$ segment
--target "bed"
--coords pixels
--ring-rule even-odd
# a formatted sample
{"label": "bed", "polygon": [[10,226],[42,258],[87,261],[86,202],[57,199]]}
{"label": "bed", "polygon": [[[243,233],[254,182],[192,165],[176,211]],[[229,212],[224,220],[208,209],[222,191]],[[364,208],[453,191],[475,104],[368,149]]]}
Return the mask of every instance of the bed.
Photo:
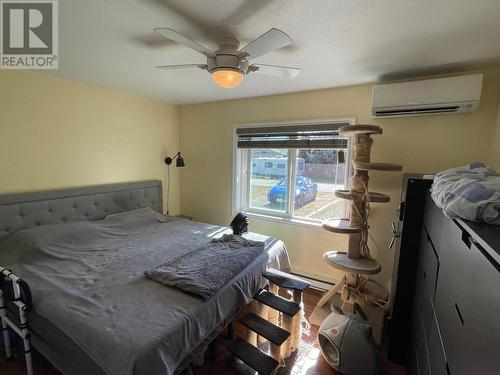
{"label": "bed", "polygon": [[266,236],[249,233],[248,238],[265,242],[265,250],[212,297],[206,300],[174,288],[164,286],[146,279],[143,274],[146,269],[162,262],[186,253],[214,238],[229,232],[227,228],[171,217],[149,214],[143,217],[132,210],[148,207],[160,213],[162,209],[161,181],[145,181],[36,193],[29,193],[0,196],[0,264],[10,269],[30,285],[33,296],[33,311],[28,314],[32,345],[65,374],[169,374],[180,373],[197,357],[232,318],[237,311],[249,301],[262,285],[262,273],[268,265],[289,272],[290,266],[286,250],[282,242]]}

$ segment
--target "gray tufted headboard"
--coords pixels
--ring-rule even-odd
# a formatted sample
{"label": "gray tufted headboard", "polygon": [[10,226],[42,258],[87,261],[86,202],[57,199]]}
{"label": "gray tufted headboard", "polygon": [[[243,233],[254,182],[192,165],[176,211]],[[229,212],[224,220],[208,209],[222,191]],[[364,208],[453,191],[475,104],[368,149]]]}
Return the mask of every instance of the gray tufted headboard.
{"label": "gray tufted headboard", "polygon": [[138,208],[150,207],[162,213],[162,190],[161,181],[157,180],[112,184],[40,192],[0,195],[0,243],[12,232],[39,225],[50,224],[87,220],[98,220],[103,218],[107,215]]}

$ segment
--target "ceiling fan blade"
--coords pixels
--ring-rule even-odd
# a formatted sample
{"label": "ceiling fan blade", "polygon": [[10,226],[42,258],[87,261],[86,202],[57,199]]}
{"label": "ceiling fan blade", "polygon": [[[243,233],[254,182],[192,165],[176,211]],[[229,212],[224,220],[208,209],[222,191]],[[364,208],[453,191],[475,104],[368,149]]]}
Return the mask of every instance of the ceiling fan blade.
{"label": "ceiling fan blade", "polygon": [[159,49],[160,48],[167,48],[173,45],[177,45],[178,44],[163,37],[158,34],[152,32],[150,33],[143,33],[134,35],[128,38],[137,45],[139,45],[143,47]]}
{"label": "ceiling fan blade", "polygon": [[[208,46],[216,45],[218,41],[230,36],[236,38],[232,30],[224,26],[227,24],[218,19],[213,19],[207,14],[200,11],[199,7],[193,6],[193,1],[179,0],[134,0],[148,5],[158,12],[165,12],[165,17],[176,25],[182,25],[183,29],[178,30],[189,30],[192,36],[196,35],[198,43],[201,41],[207,41]],[[198,1],[201,3],[206,1]]]}
{"label": "ceiling fan blade", "polygon": [[302,71],[298,68],[280,66],[260,64],[252,64],[250,67],[250,71],[256,72],[258,73],[276,76],[284,78],[288,78],[293,79]]}
{"label": "ceiling fan blade", "polygon": [[229,22],[230,25],[238,26],[245,22],[251,20],[249,19],[262,11],[270,5],[277,0],[261,0],[257,1],[253,0],[245,0],[234,12],[227,17],[225,21]]}
{"label": "ceiling fan blade", "polygon": [[160,35],[166,38],[174,41],[178,43],[183,44],[188,47],[206,56],[215,57],[215,53],[198,43],[169,28],[155,28],[154,31]]}
{"label": "ceiling fan blade", "polygon": [[158,66],[155,68],[166,70],[180,69],[191,68],[199,68],[203,70],[205,70],[207,69],[207,65],[205,64],[181,64],[179,65],[166,65]]}
{"label": "ceiling fan blade", "polygon": [[240,52],[248,54],[250,59],[258,57],[270,52],[281,48],[291,44],[293,42],[291,38],[286,34],[282,31],[275,28],[272,28],[264,34],[241,49]]}

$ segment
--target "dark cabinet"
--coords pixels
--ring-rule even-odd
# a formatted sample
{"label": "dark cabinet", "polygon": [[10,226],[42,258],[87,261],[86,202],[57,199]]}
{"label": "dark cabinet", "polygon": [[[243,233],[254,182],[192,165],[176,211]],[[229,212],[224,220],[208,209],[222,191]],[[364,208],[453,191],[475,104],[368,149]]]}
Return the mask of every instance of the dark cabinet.
{"label": "dark cabinet", "polygon": [[431,199],[427,196],[419,248],[419,257],[412,315],[412,347],[409,351],[410,355],[409,374],[455,375],[470,374],[493,375],[500,374],[500,273],[498,245],[496,238],[500,239],[500,227],[489,226],[489,242],[485,242],[473,229],[477,224],[469,226],[467,222],[448,219],[435,205]]}
{"label": "dark cabinet", "polygon": [[500,276],[497,264],[465,228],[448,219],[445,224],[446,230],[450,234],[449,241],[443,243],[441,256],[443,264],[438,282],[436,301],[436,314],[442,330],[443,340],[447,353],[449,369],[452,374],[500,374],[500,324],[499,320],[500,304]]}
{"label": "dark cabinet", "polygon": [[436,375],[448,375],[447,360],[444,351],[444,347],[442,341],[442,339],[437,320],[435,313],[432,318],[432,326],[428,340],[428,353],[429,365],[431,374]]}
{"label": "dark cabinet", "polygon": [[443,233],[443,226],[446,219],[441,209],[435,205],[428,193],[425,200],[424,219],[424,224],[429,234],[430,238],[432,238],[433,245],[436,251],[440,251],[442,238],[444,238]]}
{"label": "dark cabinet", "polygon": [[409,355],[409,348],[415,351],[415,342],[411,334],[414,323],[412,319],[413,300],[416,294],[416,285],[419,245],[423,227],[425,199],[426,193],[431,186],[432,180],[423,178],[423,175],[411,174],[405,174],[403,179],[401,200],[394,223],[391,229],[394,236],[391,242],[394,253],[394,264],[391,297],[391,307],[389,311],[388,328],[389,344],[387,353],[388,359],[403,366],[416,368],[420,365],[416,361],[416,355]]}
{"label": "dark cabinet", "polygon": [[421,275],[422,280],[424,284],[422,287],[426,292],[433,305],[434,301],[439,264],[439,260],[435,249],[432,243],[425,225],[421,232],[420,249],[419,263],[417,272]]}

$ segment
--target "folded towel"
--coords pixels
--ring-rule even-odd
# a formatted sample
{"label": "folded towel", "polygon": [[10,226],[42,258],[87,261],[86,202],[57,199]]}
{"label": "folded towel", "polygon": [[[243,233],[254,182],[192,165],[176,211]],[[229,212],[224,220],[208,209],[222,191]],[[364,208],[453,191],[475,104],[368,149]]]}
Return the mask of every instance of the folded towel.
{"label": "folded towel", "polygon": [[212,240],[206,244],[180,257],[152,268],[144,272],[146,277],[161,284],[178,288],[184,291],[192,293],[208,299],[253,261],[264,249],[264,243],[250,240],[237,235],[225,235],[220,238]]}

